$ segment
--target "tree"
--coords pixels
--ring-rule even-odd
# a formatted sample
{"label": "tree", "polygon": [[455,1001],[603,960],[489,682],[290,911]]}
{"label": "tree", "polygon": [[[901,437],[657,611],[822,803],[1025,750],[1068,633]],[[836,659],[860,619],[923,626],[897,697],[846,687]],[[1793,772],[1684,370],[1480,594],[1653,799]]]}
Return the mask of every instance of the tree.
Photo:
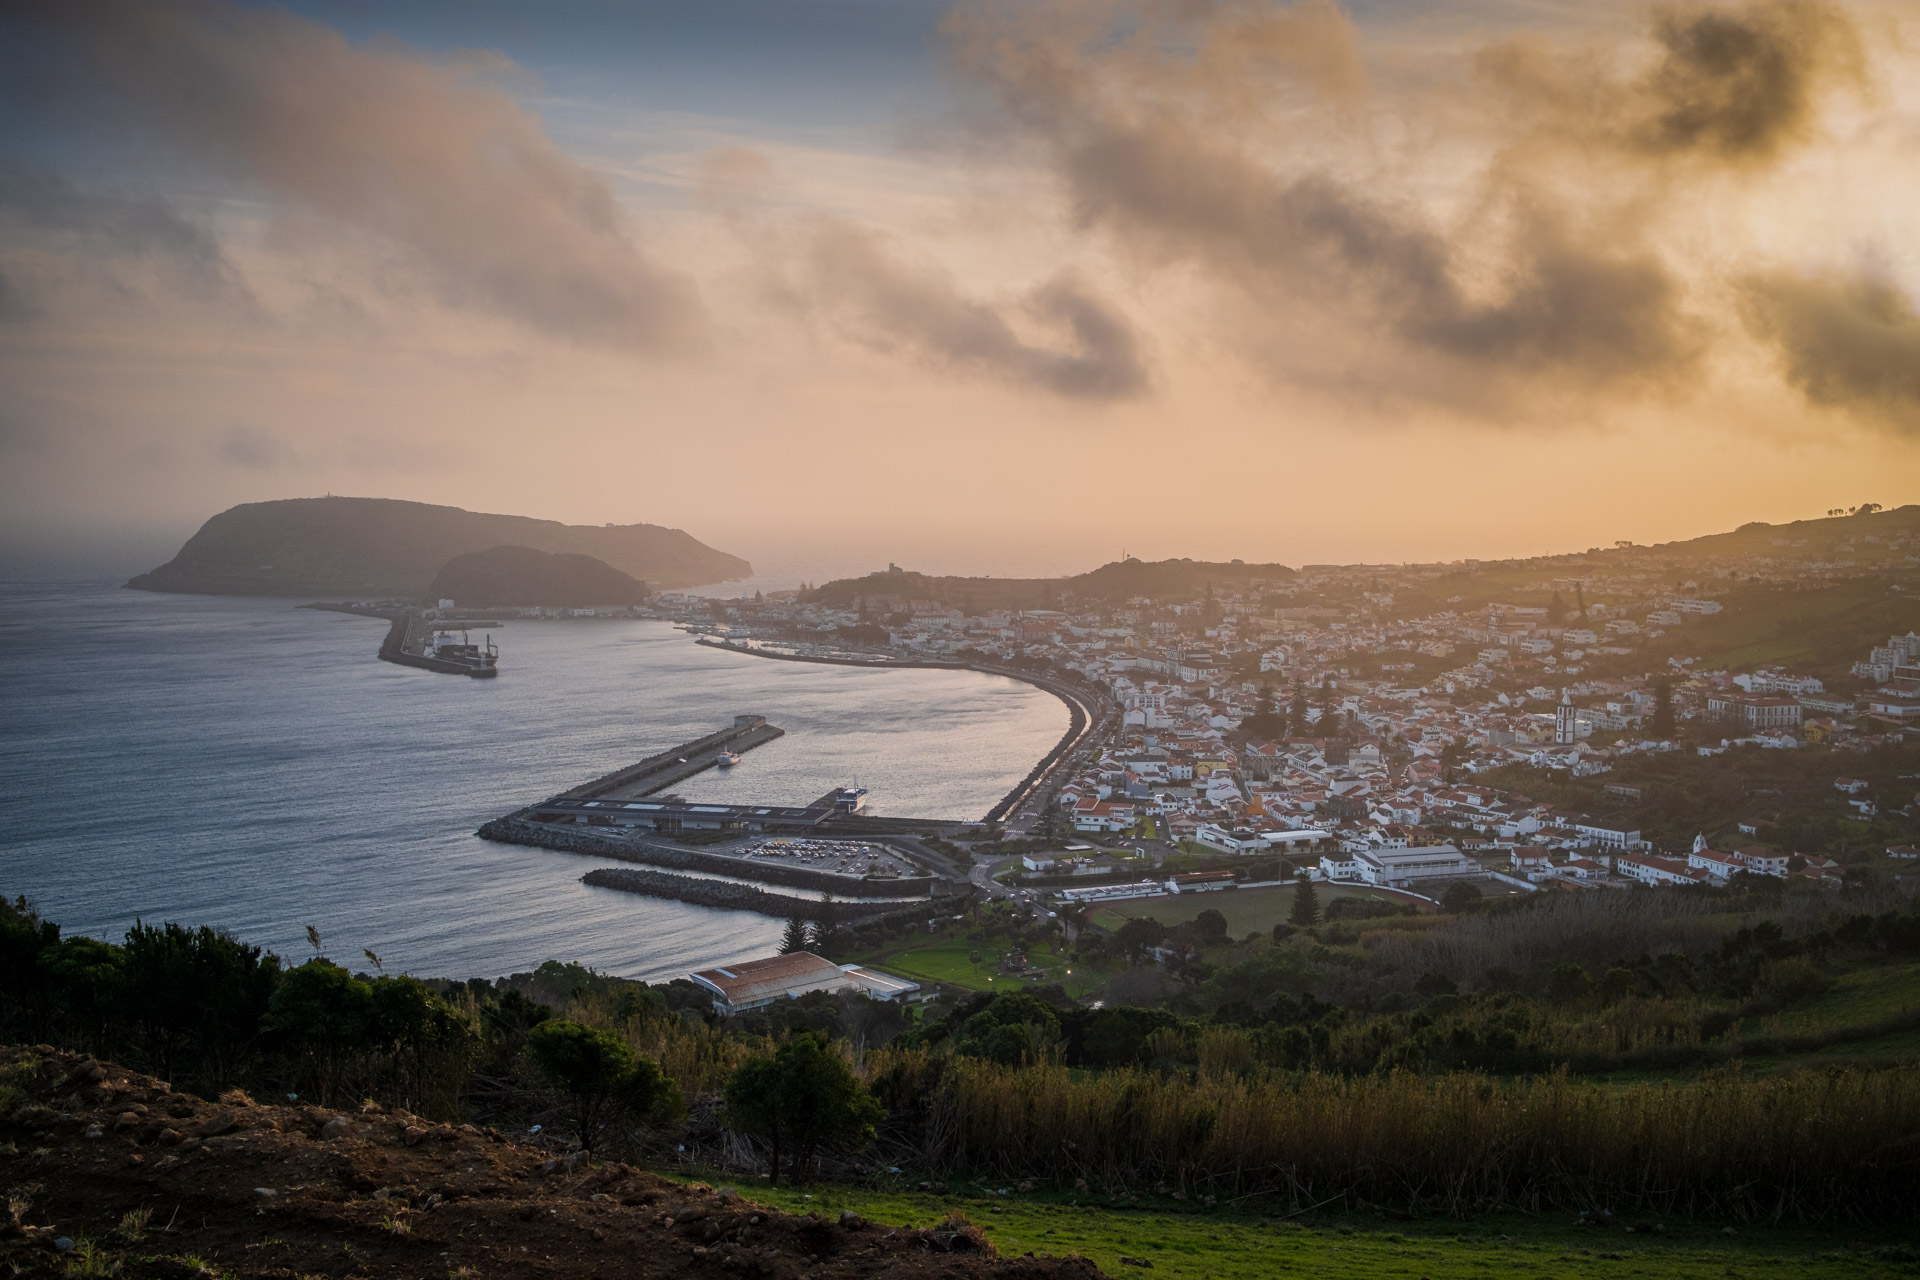
{"label": "tree", "polygon": [[1045,1053],[1059,1043],[1061,1030],[1058,1015],[1048,1006],[1026,991],[997,995],[988,1006],[962,1023],[955,1037],[958,1052],[1012,1066],[1040,1061]]}
{"label": "tree", "polygon": [[1292,905],[1289,915],[1289,922],[1297,927],[1309,927],[1318,922],[1319,912],[1316,888],[1312,879],[1302,875],[1296,880]]}
{"label": "tree", "polygon": [[1166,936],[1166,928],[1152,917],[1138,917],[1127,920],[1115,933],[1116,949],[1132,963],[1138,963],[1143,960],[1148,949],[1159,944]]}
{"label": "tree", "polygon": [[1305,734],[1308,726],[1308,701],[1304,688],[1296,687],[1289,714],[1290,729],[1293,734]]}
{"label": "tree", "polygon": [[1448,887],[1443,893],[1440,902],[1442,910],[1450,914],[1462,914],[1477,910],[1483,898],[1482,891],[1475,885],[1469,883],[1457,882]]}
{"label": "tree", "polygon": [[1656,681],[1653,686],[1654,708],[1652,719],[1652,731],[1657,738],[1664,740],[1672,737],[1675,731],[1675,720],[1672,702],[1672,689],[1670,681],[1662,679]]}
{"label": "tree", "polygon": [[631,1048],[614,1034],[571,1021],[547,1021],[535,1027],[526,1038],[526,1052],[539,1076],[569,1100],[583,1148],[591,1150],[609,1112],[619,1110],[644,1115],[673,1087],[663,1077],[656,1063],[635,1055]]}
{"label": "tree", "polygon": [[884,1111],[823,1034],[804,1030],[793,1034],[772,1056],[750,1059],[730,1077],[723,1092],[725,1124],[769,1142],[771,1180],[778,1183],[783,1149],[792,1153],[793,1163],[803,1179],[820,1144],[840,1141],[858,1147],[870,1140]]}
{"label": "tree", "polygon": [[1547,615],[1550,624],[1557,626],[1562,624],[1567,614],[1566,606],[1559,592],[1555,591],[1548,606]]}
{"label": "tree", "polygon": [[262,1027],[283,1036],[306,1056],[320,1102],[325,1106],[333,1094],[343,1057],[365,1047],[371,1033],[372,995],[370,986],[324,958],[316,958],[289,971],[272,996]]}
{"label": "tree", "polygon": [[807,950],[810,941],[809,932],[806,924],[800,917],[796,916],[789,919],[780,947],[780,954],[790,954]]}
{"label": "tree", "polygon": [[124,938],[125,999],[129,1018],[140,1030],[158,1074],[172,1081],[178,1055],[190,1046],[197,1051],[202,1086],[217,1094],[259,1032],[281,978],[280,958],[205,925],[193,930],[172,922],[155,928],[137,920]]}
{"label": "tree", "polygon": [[27,898],[20,896],[10,903],[0,898],[0,1006],[7,1010],[7,1020],[0,1028],[15,1043],[33,1043],[46,1040],[51,1007],[51,989],[43,959],[60,941],[60,928],[56,923],[42,919]]}
{"label": "tree", "polygon": [[1207,908],[1199,913],[1194,922],[1195,933],[1202,945],[1211,946],[1218,945],[1226,940],[1228,929],[1227,922],[1223,914],[1217,909]]}
{"label": "tree", "polygon": [[811,929],[807,949],[820,956],[830,958],[835,947],[839,913],[837,904],[830,895],[821,900],[819,911]]}

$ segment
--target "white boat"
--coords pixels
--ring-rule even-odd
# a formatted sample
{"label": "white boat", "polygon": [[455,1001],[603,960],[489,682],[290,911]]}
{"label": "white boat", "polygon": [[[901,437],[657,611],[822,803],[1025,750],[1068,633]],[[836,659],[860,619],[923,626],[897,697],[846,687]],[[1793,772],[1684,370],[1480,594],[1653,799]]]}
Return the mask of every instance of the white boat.
{"label": "white boat", "polygon": [[715,758],[716,765],[723,768],[732,766],[740,762],[741,758],[739,754],[729,751],[721,751]]}

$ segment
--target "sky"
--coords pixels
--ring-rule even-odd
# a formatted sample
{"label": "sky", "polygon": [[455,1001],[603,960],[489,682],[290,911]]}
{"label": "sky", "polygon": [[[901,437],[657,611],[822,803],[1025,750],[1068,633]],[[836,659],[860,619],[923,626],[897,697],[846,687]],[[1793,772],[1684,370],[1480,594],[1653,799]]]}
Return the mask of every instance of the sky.
{"label": "sky", "polygon": [[1653,4],[1013,0],[713,0],[691,3],[322,0],[282,7],[228,1],[20,0],[0,22],[0,575],[135,572],[166,558],[205,517],[239,502],[334,493],[407,498],[577,522],[664,523],[753,560],[763,579],[820,578],[898,563],[934,573],[1075,573],[1125,554],[1302,563],[1492,558],[1677,538],[1920,495],[1920,0]]}

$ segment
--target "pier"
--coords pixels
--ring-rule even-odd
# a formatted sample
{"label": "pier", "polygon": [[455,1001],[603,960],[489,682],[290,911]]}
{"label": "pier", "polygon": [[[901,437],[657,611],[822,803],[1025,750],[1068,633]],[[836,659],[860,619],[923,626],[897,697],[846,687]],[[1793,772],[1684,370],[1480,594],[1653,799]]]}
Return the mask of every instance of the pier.
{"label": "pier", "polygon": [[637,800],[664,790],[707,769],[717,767],[717,757],[722,750],[740,754],[783,736],[785,732],[757,715],[736,715],[731,727],[656,754],[560,794],[555,800],[579,801],[602,800],[612,801]]}

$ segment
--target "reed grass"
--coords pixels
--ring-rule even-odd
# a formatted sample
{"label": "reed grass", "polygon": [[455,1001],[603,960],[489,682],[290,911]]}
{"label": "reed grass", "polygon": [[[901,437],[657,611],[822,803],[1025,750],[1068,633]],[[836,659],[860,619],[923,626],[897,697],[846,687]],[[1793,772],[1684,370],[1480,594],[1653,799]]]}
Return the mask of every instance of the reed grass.
{"label": "reed grass", "polygon": [[[934,1170],[1095,1182],[1113,1188],[1166,1182],[1196,1194],[1277,1193],[1307,1205],[1342,1196],[1353,1203],[1471,1212],[1565,1208],[1798,1221],[1873,1220],[1908,1213],[1920,1188],[1920,1069],[1805,1071],[1762,1080],[1720,1070],[1696,1084],[1616,1086],[1577,1080],[1564,1072],[1510,1081],[1469,1073],[1429,1076],[1403,1071],[1357,1076],[1216,1070],[1185,1075],[1123,1070],[1088,1078],[1053,1064],[1013,1068],[957,1057],[948,1062],[928,1103],[922,1156]],[[912,1049],[885,1066],[896,1077],[926,1078],[929,1066]]]}

